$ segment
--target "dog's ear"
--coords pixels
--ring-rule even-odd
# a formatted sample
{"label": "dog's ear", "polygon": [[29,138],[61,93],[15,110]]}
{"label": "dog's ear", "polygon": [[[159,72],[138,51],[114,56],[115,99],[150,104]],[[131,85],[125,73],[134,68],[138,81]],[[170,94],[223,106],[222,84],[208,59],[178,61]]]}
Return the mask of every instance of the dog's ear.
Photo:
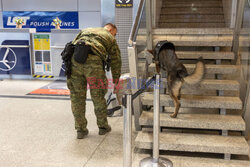
{"label": "dog's ear", "polygon": [[147,50],[148,52],[154,55],[154,51],[152,50]]}

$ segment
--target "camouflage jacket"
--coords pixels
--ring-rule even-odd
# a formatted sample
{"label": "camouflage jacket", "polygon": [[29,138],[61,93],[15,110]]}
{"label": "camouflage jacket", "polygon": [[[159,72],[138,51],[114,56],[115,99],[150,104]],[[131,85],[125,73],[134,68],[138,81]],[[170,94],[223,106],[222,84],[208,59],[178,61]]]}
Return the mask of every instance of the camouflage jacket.
{"label": "camouflage jacket", "polygon": [[81,40],[85,41],[86,44],[91,46],[93,52],[97,55],[104,61],[106,61],[109,55],[111,60],[111,64],[110,65],[113,79],[115,80],[120,78],[121,72],[121,59],[120,50],[117,44],[116,40],[112,35],[112,34],[103,28],[89,28],[82,30],[76,37],[73,41],[73,45],[74,44]]}

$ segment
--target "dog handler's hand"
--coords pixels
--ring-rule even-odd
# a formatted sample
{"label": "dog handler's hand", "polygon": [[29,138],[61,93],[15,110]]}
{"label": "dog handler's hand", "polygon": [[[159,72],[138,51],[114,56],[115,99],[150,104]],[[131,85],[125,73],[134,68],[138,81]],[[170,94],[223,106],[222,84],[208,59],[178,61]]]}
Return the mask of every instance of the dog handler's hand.
{"label": "dog handler's hand", "polygon": [[114,89],[113,93],[116,94],[118,93],[117,86],[117,84],[114,84]]}
{"label": "dog handler's hand", "polygon": [[122,89],[122,85],[123,81],[119,79],[118,81],[114,83],[114,89],[113,93],[115,94],[119,93],[119,90]]}
{"label": "dog handler's hand", "polygon": [[119,93],[119,89],[121,89],[120,86],[120,84],[118,83],[116,84],[114,84],[114,89],[113,93],[115,94]]}

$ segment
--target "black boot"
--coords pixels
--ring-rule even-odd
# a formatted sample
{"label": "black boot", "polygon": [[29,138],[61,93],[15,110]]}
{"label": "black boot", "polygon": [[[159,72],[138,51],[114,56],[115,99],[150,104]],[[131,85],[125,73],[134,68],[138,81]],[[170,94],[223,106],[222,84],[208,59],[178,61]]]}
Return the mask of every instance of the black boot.
{"label": "black boot", "polygon": [[109,124],[107,128],[99,128],[99,135],[104,135],[112,130],[111,129],[110,125]]}
{"label": "black boot", "polygon": [[82,139],[88,135],[89,131],[87,129],[86,131],[78,130],[77,133],[77,139]]}

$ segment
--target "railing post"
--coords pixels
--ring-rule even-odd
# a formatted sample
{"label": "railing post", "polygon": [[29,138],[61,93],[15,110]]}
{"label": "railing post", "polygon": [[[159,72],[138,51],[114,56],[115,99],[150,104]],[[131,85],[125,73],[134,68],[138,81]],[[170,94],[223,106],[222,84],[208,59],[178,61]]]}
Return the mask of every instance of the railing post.
{"label": "railing post", "polygon": [[154,86],[154,110],[153,127],[153,158],[154,162],[158,163],[159,159],[159,142],[160,124],[160,75],[156,75],[156,80]]}
{"label": "railing post", "polygon": [[173,167],[173,163],[169,160],[165,158],[159,157],[159,142],[160,124],[160,76],[158,73],[156,76],[156,80],[154,86],[154,113],[153,138],[153,157],[149,157],[144,159],[140,161],[140,167]]}
{"label": "railing post", "polygon": [[157,0],[153,0],[151,6],[152,4],[152,9],[151,7],[152,11],[152,28],[156,28],[157,16],[157,9],[158,11],[157,6]]}
{"label": "railing post", "polygon": [[146,0],[146,30],[147,48],[148,50],[152,50],[153,46],[152,33],[152,16],[151,3],[152,5],[151,0]]}
{"label": "railing post", "polygon": [[123,138],[123,167],[131,167],[132,165],[132,95],[130,94],[126,94],[124,99],[126,99],[125,105],[123,109],[124,122],[123,133],[124,131]]}
{"label": "railing post", "polygon": [[236,63],[238,57],[239,41],[240,31],[242,27],[243,16],[244,12],[245,0],[238,0],[238,5],[236,17],[236,21],[234,30],[233,39],[233,46],[232,51],[234,52],[235,56],[234,64],[235,63]]}
{"label": "railing post", "polygon": [[[129,63],[130,75],[131,81],[132,83],[134,79],[134,86],[131,85],[132,93],[133,94],[138,90],[138,86],[141,86],[139,85],[138,84],[138,77],[139,79],[138,70],[138,60],[137,58],[135,45],[128,47],[128,55]],[[133,103],[133,109],[134,113],[135,125],[137,131],[141,130],[141,127],[139,123],[139,118],[141,114],[142,109],[140,96],[134,100]]]}

